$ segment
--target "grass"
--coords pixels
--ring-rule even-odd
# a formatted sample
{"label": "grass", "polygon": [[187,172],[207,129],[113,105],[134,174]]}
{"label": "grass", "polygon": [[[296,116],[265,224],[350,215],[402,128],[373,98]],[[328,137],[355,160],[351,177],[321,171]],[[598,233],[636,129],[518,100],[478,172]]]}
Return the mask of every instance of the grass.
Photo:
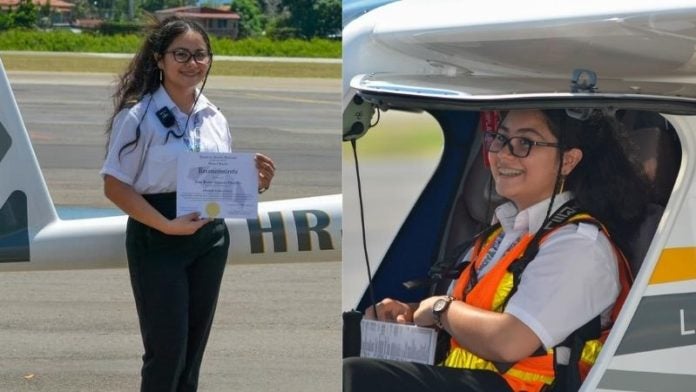
{"label": "grass", "polygon": [[[0,48],[7,50],[20,50],[58,52],[135,53],[142,43],[142,34],[123,34],[109,35],[87,33],[77,34],[67,31],[46,31],[14,29],[0,32]],[[268,38],[251,38],[236,40],[225,38],[219,38],[212,36],[211,43],[214,53],[218,55],[243,56],[304,57],[323,58],[340,58],[342,46],[341,41],[315,38],[310,40],[291,39],[274,41]]]}
{"label": "grass", "polygon": [[[13,54],[2,54],[1,58],[6,70],[40,71],[55,72],[81,72],[118,73],[124,70],[129,60],[121,58],[111,58],[87,56],[63,55],[45,55]],[[314,78],[341,78],[341,64],[307,63],[279,62],[272,62],[222,61],[213,62],[212,74],[223,76],[252,76],[275,77]]]}
{"label": "grass", "polygon": [[[379,123],[368,131],[364,136],[357,141],[358,156],[370,158],[407,156],[412,157],[433,157],[440,154],[443,143],[443,137],[438,123],[428,114],[411,113],[394,111],[381,112]],[[343,143],[343,156],[347,159],[352,159],[352,149],[350,143]]]}

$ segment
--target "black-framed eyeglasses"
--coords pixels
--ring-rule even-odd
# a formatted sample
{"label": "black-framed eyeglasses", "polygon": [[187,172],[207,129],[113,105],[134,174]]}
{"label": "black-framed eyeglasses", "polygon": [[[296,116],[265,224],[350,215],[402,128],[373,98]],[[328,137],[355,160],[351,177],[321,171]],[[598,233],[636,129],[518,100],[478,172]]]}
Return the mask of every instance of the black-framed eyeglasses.
{"label": "black-framed eyeglasses", "polygon": [[180,48],[169,51],[164,52],[167,53],[171,53],[175,61],[179,63],[187,63],[193,58],[196,63],[203,64],[209,64],[213,54],[206,51],[199,50],[192,52],[184,48]]}
{"label": "black-framed eyeglasses", "polygon": [[513,137],[509,137],[503,134],[495,132],[486,132],[484,135],[484,141],[487,151],[494,153],[500,152],[507,144],[509,150],[512,155],[521,158],[527,157],[530,153],[533,146],[552,147],[558,148],[559,147],[558,143],[555,143],[536,141],[523,137],[517,136]]}

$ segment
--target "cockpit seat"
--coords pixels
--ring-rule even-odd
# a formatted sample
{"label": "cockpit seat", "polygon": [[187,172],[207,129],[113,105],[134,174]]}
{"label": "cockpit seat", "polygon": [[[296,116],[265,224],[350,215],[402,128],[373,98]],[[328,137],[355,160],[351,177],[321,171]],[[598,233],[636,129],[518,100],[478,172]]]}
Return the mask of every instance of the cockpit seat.
{"label": "cockpit seat", "polygon": [[646,211],[645,216],[638,229],[634,234],[630,241],[627,249],[625,249],[625,254],[634,277],[636,276],[642,265],[664,211],[664,207],[658,204],[650,203]]}
{"label": "cockpit seat", "polygon": [[[490,224],[495,208],[504,202],[503,198],[496,193],[489,167],[484,165],[483,154],[479,147],[476,151],[460,192],[451,221],[451,226],[447,242],[447,249],[452,249],[463,242],[467,241]],[[480,146],[481,141],[477,139],[474,143]]]}
{"label": "cockpit seat", "polygon": [[651,202],[648,206],[644,219],[635,233],[626,252],[627,257],[634,276],[638,273],[672,192],[681,161],[681,146],[675,130],[669,122],[663,116],[656,112],[626,110],[617,112],[617,117],[623,124],[629,137],[637,151],[637,160],[641,164],[645,174],[652,186]]}
{"label": "cockpit seat", "polygon": [[681,146],[675,130],[669,122],[663,116],[656,112],[626,110],[617,112],[617,117],[623,124],[629,137],[637,150],[637,159],[642,165],[645,173],[653,187],[652,201],[665,207],[671,195],[681,161]]}

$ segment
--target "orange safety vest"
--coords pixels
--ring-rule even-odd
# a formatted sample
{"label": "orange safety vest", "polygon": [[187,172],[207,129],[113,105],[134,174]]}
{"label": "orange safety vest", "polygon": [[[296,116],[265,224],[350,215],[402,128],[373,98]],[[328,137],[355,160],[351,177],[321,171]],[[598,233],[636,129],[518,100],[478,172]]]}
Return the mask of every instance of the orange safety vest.
{"label": "orange safety vest", "polygon": [[[503,230],[499,228],[486,238],[479,238],[475,243],[471,260],[475,260],[465,268],[456,282],[452,293],[453,297],[475,307],[497,312],[503,312],[514,285],[513,273],[508,270],[511,264],[521,258],[535,235],[531,233],[524,234],[517,243],[505,253],[501,260],[476,283],[469,293],[464,295],[472,275],[472,268],[478,268],[487,254],[495,239]],[[492,361],[481,358],[461,347],[453,337],[449,352],[442,365],[457,368],[489,370],[500,372],[514,392],[537,392],[552,384],[555,378],[554,363],[554,348],[547,350],[545,354],[531,356],[519,361],[502,373]],[[602,330],[599,338],[586,341],[578,364],[581,378],[584,379],[595,361],[610,330],[611,325]],[[614,249],[617,256],[621,285],[621,289],[612,311],[611,318],[613,323],[629,291],[632,279],[626,260],[620,250],[614,245]],[[581,212],[570,217],[567,221],[545,233],[540,240],[540,244],[556,229],[567,223],[591,222],[596,225],[609,237],[606,229],[589,215]]]}

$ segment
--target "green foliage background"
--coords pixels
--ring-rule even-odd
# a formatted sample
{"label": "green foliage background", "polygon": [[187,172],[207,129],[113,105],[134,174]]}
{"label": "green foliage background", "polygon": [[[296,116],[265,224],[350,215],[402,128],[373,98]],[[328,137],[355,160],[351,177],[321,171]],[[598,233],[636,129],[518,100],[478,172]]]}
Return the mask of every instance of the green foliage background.
{"label": "green foliage background", "polygon": [[[340,35],[342,0],[229,0],[231,9],[240,15],[239,26],[239,38],[260,37],[267,37],[278,40],[293,38],[307,39],[336,37]],[[72,0],[74,7],[70,19],[96,18],[105,22],[98,31],[104,35],[138,33],[139,26],[157,10],[175,7],[196,5],[198,0],[142,0],[134,4],[133,15],[129,15],[129,0]],[[0,31],[18,28],[49,28],[55,23],[63,23],[68,22],[52,11],[48,2],[41,6],[35,5],[32,0],[19,0],[18,5],[0,13]],[[216,0],[205,0],[199,5],[217,7]]]}
{"label": "green foliage background", "polygon": [[[0,33],[0,50],[37,51],[114,53],[135,53],[141,43],[142,37],[134,34],[126,35],[97,35],[84,33],[78,34],[66,31],[58,31],[44,32],[33,30],[9,30]],[[279,41],[275,41],[267,38],[252,38],[237,40],[211,37],[212,41],[213,51],[216,55],[245,56],[270,56],[293,57],[330,58],[341,58],[341,41],[314,38],[310,40],[291,39]]]}
{"label": "green foliage background", "polygon": [[267,22],[267,19],[262,10],[262,5],[256,0],[234,0],[234,11],[240,15],[241,19],[239,22],[239,34],[238,38],[243,38],[257,36],[261,36]]}
{"label": "green foliage background", "polygon": [[[20,0],[16,7],[0,12],[0,30],[2,30],[14,27],[25,28],[30,28],[36,25],[40,12],[39,8],[30,0]],[[40,11],[45,12],[45,9]]]}

